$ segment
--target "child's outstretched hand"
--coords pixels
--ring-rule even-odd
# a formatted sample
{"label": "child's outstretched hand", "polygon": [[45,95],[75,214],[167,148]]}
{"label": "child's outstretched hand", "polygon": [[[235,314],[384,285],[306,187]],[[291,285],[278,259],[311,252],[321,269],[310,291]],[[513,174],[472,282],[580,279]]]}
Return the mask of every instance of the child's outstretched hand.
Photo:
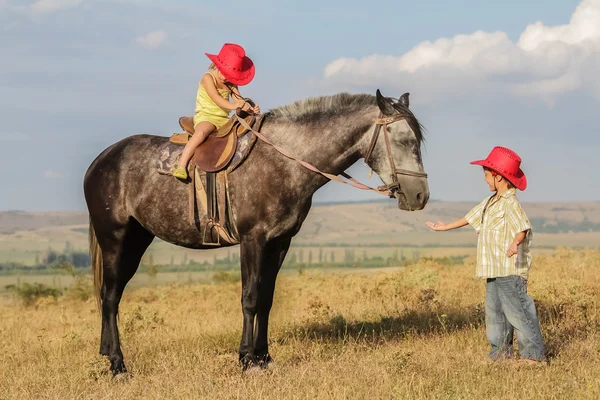
{"label": "child's outstretched hand", "polygon": [[253,110],[254,114],[260,114],[260,108],[258,104],[257,104],[253,107],[252,108],[252,112]]}
{"label": "child's outstretched hand", "polygon": [[426,225],[430,228],[435,231],[443,231],[447,230],[447,224],[444,223],[440,221],[436,222],[435,224],[431,222],[426,222]]}

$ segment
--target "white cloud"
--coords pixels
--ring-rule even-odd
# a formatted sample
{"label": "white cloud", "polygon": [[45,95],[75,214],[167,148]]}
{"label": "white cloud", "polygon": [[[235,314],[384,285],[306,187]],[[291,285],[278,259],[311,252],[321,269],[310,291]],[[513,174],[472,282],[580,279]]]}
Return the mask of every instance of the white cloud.
{"label": "white cloud", "polygon": [[75,6],[79,5],[83,0],[37,0],[28,8],[34,13],[44,13],[53,12],[58,10]]}
{"label": "white cloud", "polygon": [[64,176],[64,175],[56,171],[50,170],[46,170],[45,172],[44,170],[43,177],[45,178],[52,179],[56,179],[63,178]]}
{"label": "white cloud", "polygon": [[526,27],[515,44],[505,32],[488,32],[478,31],[471,34],[423,42],[401,56],[375,54],[360,59],[340,58],[326,66],[324,76],[327,81],[349,85],[356,83],[363,85],[388,84],[392,76],[394,81],[413,84],[430,95],[458,94],[493,90],[524,96],[533,96],[552,103],[556,95],[582,89],[590,91],[600,99],[600,85],[596,78],[600,60],[600,0],[583,0],[575,10],[568,25],[546,26],[540,21]]}
{"label": "white cloud", "polygon": [[136,43],[141,46],[148,49],[155,49],[159,47],[164,44],[167,38],[166,32],[162,31],[154,31],[141,36],[138,36],[135,40]]}

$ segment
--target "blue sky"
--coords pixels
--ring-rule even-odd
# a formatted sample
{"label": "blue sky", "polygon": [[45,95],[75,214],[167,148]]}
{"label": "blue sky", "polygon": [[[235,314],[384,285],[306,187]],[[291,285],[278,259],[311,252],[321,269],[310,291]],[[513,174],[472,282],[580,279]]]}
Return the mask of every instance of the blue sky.
{"label": "blue sky", "polygon": [[[178,130],[177,117],[192,114],[197,82],[209,63],[203,53],[218,52],[223,42],[241,43],[257,65],[256,79],[242,91],[260,103],[263,110],[307,97],[345,91],[374,93],[377,88],[392,97],[410,91],[412,109],[428,130],[423,162],[430,177],[431,197],[441,200],[477,200],[488,194],[480,170],[469,165],[470,160],[484,157],[495,144],[511,147],[520,154],[531,185],[520,197],[525,201],[587,201],[600,199],[598,177],[600,82],[595,78],[600,65],[600,0],[523,1],[381,1],[374,3],[351,1],[228,1],[226,7],[202,1],[86,0],[0,0],[0,210],[83,210],[82,176],[93,159],[107,146],[135,132],[167,135]],[[369,200],[377,196],[331,183],[317,193],[315,201]],[[368,171],[359,163],[349,172],[366,181]],[[376,178],[366,182],[377,185]]]}

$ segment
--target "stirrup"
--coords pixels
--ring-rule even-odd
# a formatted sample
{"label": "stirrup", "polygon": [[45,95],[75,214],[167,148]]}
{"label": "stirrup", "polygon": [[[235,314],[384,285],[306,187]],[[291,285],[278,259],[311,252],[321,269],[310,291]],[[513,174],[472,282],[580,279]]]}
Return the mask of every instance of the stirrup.
{"label": "stirrup", "polygon": [[[211,246],[220,246],[220,236],[219,231],[218,229],[222,226],[217,222],[213,222],[215,221],[211,218],[206,225],[204,229],[204,232],[202,238],[202,245]],[[215,242],[210,242],[206,241],[207,228],[208,229],[210,229],[210,236],[212,240],[212,234],[213,230],[216,230],[217,234],[217,241]]]}

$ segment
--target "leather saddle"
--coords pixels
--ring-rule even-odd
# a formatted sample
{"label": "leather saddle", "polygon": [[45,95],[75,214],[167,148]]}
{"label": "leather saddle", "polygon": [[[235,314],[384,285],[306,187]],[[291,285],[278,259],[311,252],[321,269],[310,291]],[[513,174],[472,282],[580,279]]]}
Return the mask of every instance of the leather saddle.
{"label": "leather saddle", "polygon": [[[204,142],[196,148],[193,159],[197,167],[206,172],[214,172],[219,171],[227,166],[233,157],[237,149],[238,137],[244,135],[248,130],[240,124],[236,117],[231,117],[227,123],[217,130],[210,134]],[[180,127],[186,132],[181,134],[173,134],[170,139],[171,143],[185,145],[194,133],[193,117],[181,117],[179,120]],[[252,127],[256,119],[254,115],[239,111],[237,115],[242,118]]]}

